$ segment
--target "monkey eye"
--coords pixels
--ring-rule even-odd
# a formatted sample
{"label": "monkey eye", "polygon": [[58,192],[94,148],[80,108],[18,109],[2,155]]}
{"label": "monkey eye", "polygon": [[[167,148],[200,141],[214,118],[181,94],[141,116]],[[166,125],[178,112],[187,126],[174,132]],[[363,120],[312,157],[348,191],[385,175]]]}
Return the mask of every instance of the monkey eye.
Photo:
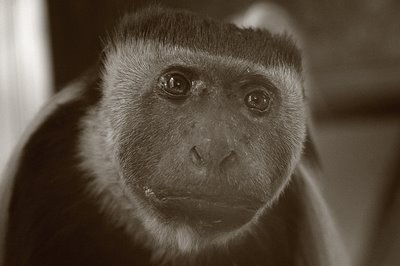
{"label": "monkey eye", "polygon": [[264,112],[268,110],[271,104],[272,100],[272,98],[269,92],[265,90],[255,90],[253,91],[252,91],[246,95],[244,100],[247,107],[249,108],[253,111],[260,112]]}
{"label": "monkey eye", "polygon": [[182,98],[186,96],[187,96],[188,92],[190,91],[191,85],[190,81],[183,75],[179,73],[170,73],[164,75],[160,77],[159,81],[159,85],[160,87],[167,96],[167,97],[174,98]]}

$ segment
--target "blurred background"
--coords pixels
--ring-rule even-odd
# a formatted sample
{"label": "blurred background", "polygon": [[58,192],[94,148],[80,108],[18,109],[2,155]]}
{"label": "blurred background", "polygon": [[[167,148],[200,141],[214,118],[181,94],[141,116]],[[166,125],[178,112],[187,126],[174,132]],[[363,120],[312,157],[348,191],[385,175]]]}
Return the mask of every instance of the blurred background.
{"label": "blurred background", "polygon": [[[246,0],[166,0],[158,2],[165,6],[188,9],[220,19],[246,22],[249,9],[254,15],[261,9],[268,9],[261,21],[257,15],[248,23],[264,23],[276,30],[281,30],[281,24],[291,24],[302,48],[306,63],[307,86],[314,127],[314,136],[321,159],[323,174],[321,178],[325,195],[337,221],[347,249],[350,253],[354,265],[400,265],[400,0],[280,0],[266,2]],[[0,172],[4,169],[11,151],[32,117],[49,97],[97,62],[102,46],[102,41],[117,19],[128,10],[133,10],[147,5],[151,1],[139,0],[56,1],[36,0],[0,0]]]}

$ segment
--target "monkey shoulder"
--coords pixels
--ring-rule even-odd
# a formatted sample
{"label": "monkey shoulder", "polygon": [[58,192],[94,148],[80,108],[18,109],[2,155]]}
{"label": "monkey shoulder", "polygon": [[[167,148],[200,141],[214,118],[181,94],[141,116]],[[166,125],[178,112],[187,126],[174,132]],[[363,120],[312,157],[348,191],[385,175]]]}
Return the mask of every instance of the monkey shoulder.
{"label": "monkey shoulder", "polygon": [[110,225],[108,220],[98,209],[94,200],[86,191],[87,183],[91,177],[80,169],[79,146],[79,137],[82,133],[81,121],[87,112],[98,103],[101,97],[98,87],[100,81],[96,78],[90,77],[81,80],[67,87],[53,97],[40,112],[26,133],[13,158],[6,173],[8,192],[7,206],[3,212],[8,214],[5,232],[2,240],[6,243],[5,248],[5,265],[24,265],[29,262],[29,265],[116,265],[133,265],[129,258],[133,252],[137,253],[136,258],[146,258],[146,250],[134,246],[122,230]]}

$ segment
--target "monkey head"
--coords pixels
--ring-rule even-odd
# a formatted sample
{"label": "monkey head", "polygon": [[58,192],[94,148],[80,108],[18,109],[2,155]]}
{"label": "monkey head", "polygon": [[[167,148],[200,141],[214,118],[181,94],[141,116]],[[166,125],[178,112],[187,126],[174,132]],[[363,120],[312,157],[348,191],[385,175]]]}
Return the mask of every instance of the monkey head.
{"label": "monkey head", "polygon": [[286,35],[274,35],[265,30],[241,29],[233,25],[199,17],[190,13],[152,9],[124,19],[121,23],[118,33],[111,37],[105,53],[102,83],[103,96],[100,106],[93,113],[97,116],[99,136],[111,155],[109,159],[118,176],[117,181],[122,192],[121,201],[137,215],[133,215],[147,230],[156,244],[177,246],[181,250],[191,250],[212,243],[217,244],[237,236],[256,223],[259,216],[265,213],[287,184],[300,155],[305,137],[305,109],[303,101],[300,54],[292,42]]}

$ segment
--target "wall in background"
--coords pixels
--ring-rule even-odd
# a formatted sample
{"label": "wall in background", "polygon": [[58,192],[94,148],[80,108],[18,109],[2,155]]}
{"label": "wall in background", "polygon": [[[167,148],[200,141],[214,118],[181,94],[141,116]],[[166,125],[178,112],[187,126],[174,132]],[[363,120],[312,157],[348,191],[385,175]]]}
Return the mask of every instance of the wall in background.
{"label": "wall in background", "polygon": [[49,41],[46,1],[42,0],[4,0],[0,2],[0,151],[0,174],[5,164],[11,151],[27,125],[52,92],[53,82],[51,67],[52,64]]}

